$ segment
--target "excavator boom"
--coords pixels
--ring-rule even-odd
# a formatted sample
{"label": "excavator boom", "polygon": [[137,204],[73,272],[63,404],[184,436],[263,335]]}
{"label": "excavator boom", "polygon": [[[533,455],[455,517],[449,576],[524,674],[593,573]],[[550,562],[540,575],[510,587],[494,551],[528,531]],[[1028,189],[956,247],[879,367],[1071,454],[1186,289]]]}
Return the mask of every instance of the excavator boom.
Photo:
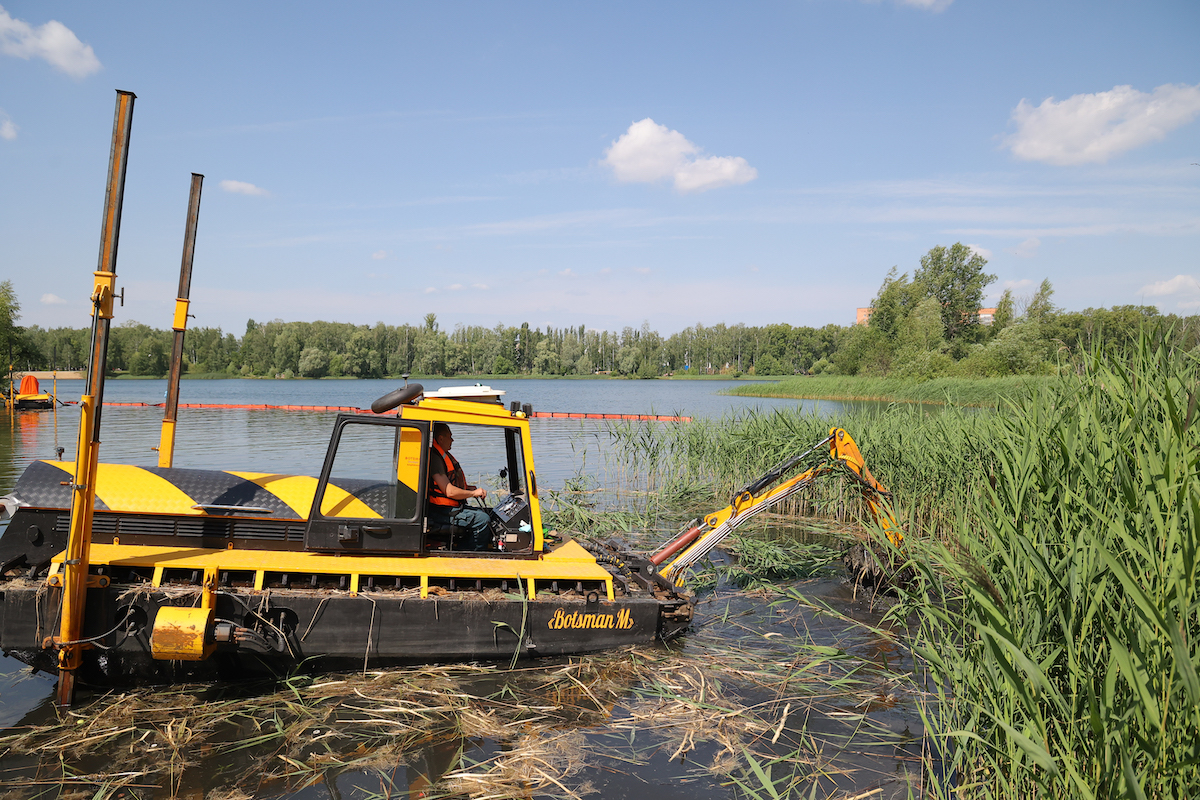
{"label": "excavator boom", "polygon": [[[708,515],[688,530],[661,548],[650,557],[650,563],[660,567],[660,573],[681,585],[689,569],[702,559],[743,523],[811,486],[818,479],[844,467],[858,483],[874,519],[886,531],[894,543],[899,544],[901,533],[889,507],[890,493],[870,472],[855,442],[844,429],[833,428],[827,437],[799,455],[791,457],[740,489],[726,507]],[[781,482],[783,476],[809,461],[818,452],[823,453],[823,459]]]}

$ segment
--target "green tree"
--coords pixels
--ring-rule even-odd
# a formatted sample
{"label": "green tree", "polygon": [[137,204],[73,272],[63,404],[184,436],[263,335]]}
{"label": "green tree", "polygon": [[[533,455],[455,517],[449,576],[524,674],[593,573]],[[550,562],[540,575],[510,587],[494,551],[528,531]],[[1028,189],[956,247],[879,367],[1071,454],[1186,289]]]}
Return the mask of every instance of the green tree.
{"label": "green tree", "polygon": [[785,370],[781,362],[774,356],[770,353],[764,353],[755,360],[753,364],[756,376],[770,376],[788,374],[792,374],[790,369]]}
{"label": "green tree", "polygon": [[625,345],[620,348],[617,355],[617,369],[621,374],[630,375],[636,373],[640,360],[640,354],[635,346],[631,345]]}
{"label": "green tree", "polygon": [[329,357],[323,350],[313,347],[308,347],[301,352],[298,364],[299,374],[305,377],[319,378],[324,376],[328,370],[329,364]]}
{"label": "green tree", "polygon": [[276,337],[274,345],[274,367],[279,372],[290,370],[294,371],[298,369],[299,356],[303,349],[302,342],[296,332],[296,324],[290,322],[280,335]]}
{"label": "green tree", "polygon": [[1052,317],[1058,313],[1051,300],[1054,290],[1048,278],[1042,281],[1037,291],[1025,304],[1023,316],[1025,320],[1035,322],[1039,324],[1049,322]]}
{"label": "green tree", "polygon": [[991,328],[991,335],[994,337],[1002,330],[1012,324],[1015,318],[1014,309],[1014,301],[1010,289],[1005,289],[996,305]]}
{"label": "green tree", "polygon": [[898,339],[900,330],[905,320],[922,297],[920,284],[909,283],[907,273],[897,276],[897,267],[891,267],[871,305],[872,311],[868,325],[880,332],[887,341],[894,342]]}
{"label": "green tree", "polygon": [[904,348],[920,352],[938,349],[944,342],[939,301],[933,297],[928,297],[919,304],[906,319],[899,332],[899,344]]}
{"label": "green tree", "polygon": [[943,327],[938,299],[928,296],[911,312],[901,328],[895,370],[897,376],[927,380],[944,374],[954,362],[944,351]]}
{"label": "green tree", "polygon": [[533,372],[541,374],[557,374],[561,373],[559,357],[554,349],[552,339],[544,338],[536,345],[533,366]]}
{"label": "green tree", "polygon": [[588,375],[592,374],[594,370],[593,363],[589,354],[586,352],[580,356],[575,365],[575,371],[579,374],[584,375]]}
{"label": "green tree", "polygon": [[166,374],[168,358],[161,342],[156,336],[147,336],[142,342],[130,361],[129,367],[131,373],[136,375],[159,376]]}
{"label": "green tree", "polygon": [[979,338],[980,326],[978,316],[985,288],[995,280],[997,276],[983,272],[988,261],[961,243],[956,243],[949,248],[937,245],[921,258],[921,267],[914,272],[913,283],[920,285],[922,296],[935,298],[940,306],[945,340],[954,348],[957,358],[965,354],[966,346]]}
{"label": "green tree", "polygon": [[[20,305],[11,280],[0,281],[0,358],[6,359],[19,357],[22,350],[22,330],[15,324],[20,316]],[[3,370],[4,378],[7,381],[7,370]]]}
{"label": "green tree", "polygon": [[373,365],[378,363],[378,353],[373,352],[371,348],[373,338],[368,330],[364,328],[355,331],[350,337],[346,345],[343,361],[343,368],[347,374],[357,377],[363,378],[380,377],[374,373]]}

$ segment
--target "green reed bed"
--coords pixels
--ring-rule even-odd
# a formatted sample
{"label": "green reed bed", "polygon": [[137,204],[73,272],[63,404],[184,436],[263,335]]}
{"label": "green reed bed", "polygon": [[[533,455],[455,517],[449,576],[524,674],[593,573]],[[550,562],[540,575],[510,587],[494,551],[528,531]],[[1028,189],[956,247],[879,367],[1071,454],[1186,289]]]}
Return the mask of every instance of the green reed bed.
{"label": "green reed bed", "polygon": [[1094,361],[1079,380],[1051,386],[994,417],[982,459],[994,466],[993,481],[957,498],[961,506],[953,536],[944,541],[909,533],[903,554],[919,578],[895,613],[899,619],[914,613],[920,625],[914,642],[939,699],[927,708],[929,724],[956,772],[959,789],[940,788],[945,797],[1175,798],[1200,796],[1200,591],[1197,586],[1200,546],[1200,428],[1197,424],[1200,370],[1194,357],[1153,346],[1147,338],[1129,363]]}
{"label": "green reed bed", "polygon": [[[768,412],[752,411],[721,420],[700,419],[686,425],[639,422],[619,422],[610,429],[626,474],[643,476],[644,485],[665,496],[689,496],[698,508],[713,510],[726,504],[737,489],[788,457],[801,453],[828,436],[831,427],[844,427],[857,442],[871,471],[894,494],[898,508],[928,532],[950,531],[963,498],[979,495],[994,471],[987,445],[993,436],[998,414],[950,407],[931,413],[910,405],[896,404],[880,410],[821,416],[796,409],[781,409]],[[860,495],[851,483],[832,475],[779,508],[784,513],[816,514],[852,520],[860,518],[863,511]]]}
{"label": "green reed bed", "polygon": [[821,375],[786,378],[776,383],[740,386],[728,390],[728,394],[744,396],[781,397],[859,401],[888,401],[994,407],[1005,400],[1024,398],[1059,379],[1045,376],[1011,376],[999,378],[940,378],[924,381],[912,379],[877,378]]}

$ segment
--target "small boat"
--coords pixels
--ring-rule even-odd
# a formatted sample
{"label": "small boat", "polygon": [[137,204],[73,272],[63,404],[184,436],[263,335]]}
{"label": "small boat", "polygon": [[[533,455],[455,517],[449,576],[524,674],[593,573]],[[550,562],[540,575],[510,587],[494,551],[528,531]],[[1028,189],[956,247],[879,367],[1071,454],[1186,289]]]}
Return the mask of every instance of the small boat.
{"label": "small boat", "polygon": [[9,410],[42,410],[54,408],[55,402],[54,396],[48,393],[41,392],[39,382],[35,375],[26,374],[22,378],[17,392],[10,392],[10,396],[6,400],[6,404]]}

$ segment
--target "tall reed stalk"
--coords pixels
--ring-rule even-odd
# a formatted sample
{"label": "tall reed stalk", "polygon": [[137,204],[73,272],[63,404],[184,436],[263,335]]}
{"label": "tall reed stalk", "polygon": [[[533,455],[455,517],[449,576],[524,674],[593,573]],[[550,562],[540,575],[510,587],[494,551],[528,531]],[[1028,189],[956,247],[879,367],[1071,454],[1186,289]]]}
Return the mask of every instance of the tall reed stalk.
{"label": "tall reed stalk", "polygon": [[1179,798],[1200,796],[1200,679],[1197,669],[1200,617],[1197,556],[1200,549],[1200,426],[1196,425],[1200,372],[1195,357],[1173,352],[1146,337],[1128,364],[1093,360],[1080,379],[1053,385],[995,415],[981,456],[992,472],[979,493],[959,495],[953,535],[946,541],[916,535],[905,538],[906,557],[920,580],[894,613],[899,617],[917,616],[916,651],[926,664],[936,701],[927,707],[928,722],[954,772],[957,789],[944,782],[931,788],[943,797]]}

